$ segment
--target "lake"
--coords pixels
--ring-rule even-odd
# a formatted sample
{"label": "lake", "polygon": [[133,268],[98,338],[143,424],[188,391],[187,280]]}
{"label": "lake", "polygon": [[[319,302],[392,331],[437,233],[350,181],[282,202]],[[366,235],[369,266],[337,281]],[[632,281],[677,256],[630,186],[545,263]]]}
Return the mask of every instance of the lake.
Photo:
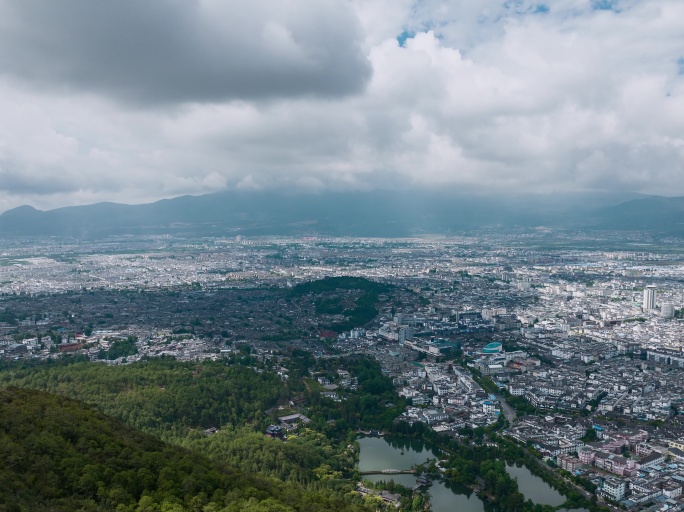
{"label": "lake", "polygon": [[[362,472],[387,469],[406,470],[415,464],[421,464],[430,459],[440,459],[439,451],[431,448],[421,441],[408,439],[387,437],[381,438],[366,437],[358,440],[360,448],[359,469]],[[447,482],[435,481],[429,490],[433,512],[450,512],[454,510],[465,512],[484,512],[484,506],[482,501],[468,489],[461,488]],[[507,465],[507,472],[517,480],[519,489],[526,499],[530,499],[535,503],[553,506],[561,505],[565,500],[563,496],[540,478],[534,475],[524,466]],[[383,475],[367,475],[363,477],[373,482],[393,480],[397,483],[412,488],[416,483],[416,477],[410,474],[396,475]]]}
{"label": "lake", "polygon": [[[424,463],[429,459],[439,459],[439,452],[431,449],[420,441],[392,438],[360,438],[359,442],[360,448],[359,471],[369,471],[386,469],[409,470],[412,465]],[[452,512],[456,509],[460,512],[484,512],[483,502],[472,492],[468,489],[461,489],[436,480],[428,490],[430,498],[432,512]],[[373,482],[393,480],[397,483],[411,488],[416,485],[416,476],[408,474],[398,475],[367,475],[363,477]]]}
{"label": "lake", "polygon": [[565,497],[549,485],[539,477],[531,473],[528,468],[524,466],[518,467],[514,465],[507,465],[507,470],[510,476],[517,480],[519,491],[524,495],[526,499],[530,499],[535,503],[543,505],[558,506],[566,501]]}

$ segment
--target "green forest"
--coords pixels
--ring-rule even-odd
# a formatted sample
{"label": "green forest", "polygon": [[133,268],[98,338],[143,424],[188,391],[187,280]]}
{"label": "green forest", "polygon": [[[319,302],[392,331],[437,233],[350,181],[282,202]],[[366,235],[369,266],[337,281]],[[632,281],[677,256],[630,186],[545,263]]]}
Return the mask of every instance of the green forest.
{"label": "green forest", "polygon": [[376,305],[379,299],[379,295],[391,291],[392,286],[375,282],[364,278],[352,277],[328,277],[323,279],[298,284],[288,293],[293,297],[301,297],[308,294],[319,295],[325,292],[333,292],[337,290],[357,290],[362,293],[357,300],[354,307],[350,309],[344,309],[334,300],[319,299],[316,304],[317,314],[345,314],[346,320],[325,326],[335,332],[343,332],[366,324],[374,319],[379,314]]}
{"label": "green forest", "polygon": [[[466,437],[461,441],[443,437],[421,423],[393,422],[406,406],[376,361],[363,357],[314,359],[310,353],[296,350],[280,361],[289,368],[290,379],[284,380],[255,357],[246,353],[221,361],[185,362],[161,358],[114,366],[69,358],[46,363],[9,364],[0,369],[0,389],[4,389],[2,409],[2,456],[0,460],[0,491],[12,489],[12,500],[0,510],[116,510],[120,512],[160,512],[246,510],[364,510],[374,503],[351,492],[360,477],[356,469],[358,453],[355,430],[375,429],[431,443],[447,455],[445,476],[454,484],[478,490],[478,494],[502,510],[538,512],[545,509],[526,501],[505,469],[504,461],[523,463],[533,470],[538,463],[528,451],[495,433],[501,425],[461,432]],[[303,410],[311,421],[288,435],[287,443],[264,436],[264,429],[281,415]],[[342,367],[359,383],[355,389],[337,389],[343,400],[335,401],[321,396],[321,387],[311,375],[333,378]],[[552,483],[568,497],[567,506],[594,508],[575,491],[559,480]],[[482,442],[485,434],[498,444],[490,447]],[[32,393],[16,388],[40,390],[54,394]],[[204,430],[213,427],[219,431],[209,436]],[[157,478],[141,478],[147,471]],[[226,481],[242,482],[232,488]],[[169,477],[160,483],[161,474]]]}
{"label": "green forest", "polygon": [[[389,426],[397,413],[396,407],[387,407],[387,403],[396,398],[390,380],[382,375],[376,362],[361,358],[327,361],[317,369],[332,371],[342,363],[359,380],[359,390],[349,393],[348,399],[341,403],[321,398],[319,394],[303,385],[305,367],[316,362],[310,357],[292,358],[293,383],[283,382],[274,372],[245,365],[256,362],[252,356],[226,361],[188,363],[160,358],[127,365],[112,366],[84,361],[66,360],[39,364],[9,365],[0,372],[0,388],[33,388],[76,399],[92,405],[103,422],[105,416],[159,439],[230,468],[235,474],[274,479],[289,486],[290,494],[297,493],[287,504],[294,510],[348,510],[363,509],[363,500],[351,492],[358,477],[355,468],[358,452],[349,448],[354,442],[353,428],[381,428]],[[286,403],[295,395],[304,399],[311,419],[311,428],[303,428],[288,437],[287,443],[263,436],[264,427],[277,421],[279,403]],[[186,495],[153,495],[155,502],[160,508],[133,508],[129,510],[171,511],[190,510]],[[95,499],[92,510],[110,510],[115,508],[110,501],[76,493],[79,500]],[[64,505],[55,496],[26,491],[54,504],[56,510],[78,510]],[[144,493],[145,489],[124,498],[115,504],[137,505]],[[128,470],[105,461],[101,470],[110,476]],[[224,510],[227,502],[219,499],[214,509],[205,504],[195,509],[210,512]],[[32,404],[23,414],[27,432],[31,427],[30,415],[36,412]],[[54,395],[37,394],[40,400],[61,403]],[[87,452],[82,458],[79,468],[91,465]],[[203,430],[212,427],[219,428],[219,433],[208,436]],[[167,497],[179,506],[174,509],[164,504]],[[75,492],[73,488],[66,487],[61,499]],[[89,438],[77,432],[71,439],[81,440]],[[41,438],[43,429],[25,438]],[[118,426],[101,435],[103,442]],[[310,503],[301,509],[296,500]],[[17,497],[17,507],[27,501]],[[215,491],[200,490],[211,497]],[[266,510],[281,510],[272,504]],[[73,408],[78,402],[65,401]],[[42,464],[51,466],[45,458]]]}
{"label": "green forest", "polygon": [[97,405],[103,413],[123,421],[128,425],[166,440],[182,435],[190,428],[206,428],[250,423],[260,428],[269,422],[263,411],[275,406],[279,398],[287,396],[288,390],[274,373],[267,372],[257,373],[253,369],[240,365],[228,365],[224,362],[180,363],[174,360],[160,358],[128,365],[111,366],[87,362],[43,364],[23,369],[18,368],[0,372],[0,386],[9,385],[39,389]]}
{"label": "green forest", "polygon": [[125,357],[139,353],[136,346],[137,338],[133,336],[129,336],[124,340],[114,340],[108,350],[101,350],[97,356],[101,359],[114,360],[120,357]]}
{"label": "green forest", "polygon": [[211,459],[197,452],[169,445],[151,436],[135,430],[80,402],[34,390],[7,388],[0,391],[0,510],[8,512],[77,511],[160,512],[327,511],[332,510],[348,511],[365,510],[361,503],[355,504],[340,493],[324,489],[306,488],[232,469],[216,458]]}
{"label": "green forest", "polygon": [[348,393],[341,392],[345,397],[345,401],[337,402],[321,397],[319,393],[306,393],[312,420],[316,421],[322,430],[330,434],[343,435],[349,430],[361,429],[388,430],[392,428],[393,420],[402,413],[406,405],[406,401],[395,393],[391,379],[383,375],[379,365],[376,361],[364,358],[348,358],[344,359],[329,359],[319,361],[317,368],[331,375],[335,370],[343,365],[354,376],[358,378],[359,388],[356,392]]}

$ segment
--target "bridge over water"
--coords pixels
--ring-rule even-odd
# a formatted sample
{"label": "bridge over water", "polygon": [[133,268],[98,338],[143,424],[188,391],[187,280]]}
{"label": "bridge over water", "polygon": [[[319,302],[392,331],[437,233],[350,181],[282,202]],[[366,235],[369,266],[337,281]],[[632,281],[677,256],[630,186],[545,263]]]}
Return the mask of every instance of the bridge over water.
{"label": "bridge over water", "polygon": [[388,469],[384,469],[382,470],[374,470],[361,472],[361,475],[375,475],[380,474],[384,475],[405,474],[415,474],[415,470],[411,469],[406,470]]}

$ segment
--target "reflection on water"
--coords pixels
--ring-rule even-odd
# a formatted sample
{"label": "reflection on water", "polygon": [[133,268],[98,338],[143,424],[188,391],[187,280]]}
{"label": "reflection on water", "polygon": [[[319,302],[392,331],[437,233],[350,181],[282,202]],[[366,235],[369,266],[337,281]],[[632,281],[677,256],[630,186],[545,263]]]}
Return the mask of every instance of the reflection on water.
{"label": "reflection on water", "polygon": [[[410,469],[412,465],[421,464],[430,459],[439,459],[439,452],[430,448],[423,442],[409,439],[385,437],[386,438],[362,438],[358,440],[360,446],[359,467],[360,472],[388,469],[405,470]],[[450,482],[436,480],[428,490],[433,512],[485,512],[485,504],[469,489]],[[540,478],[534,475],[524,466],[518,467],[508,464],[507,469],[512,478],[517,479],[520,492],[535,503],[557,507],[565,502],[565,498]],[[372,482],[395,480],[395,483],[411,488],[416,485],[416,476],[408,474],[389,475],[377,474],[362,476]],[[587,512],[585,511],[568,511],[572,512]]]}
{"label": "reflection on water", "polygon": [[451,512],[455,511],[462,512],[484,512],[485,509],[483,503],[474,492],[467,488],[462,488],[449,483],[436,481],[429,490],[431,506],[431,510],[435,512]]}
{"label": "reflection on water", "polygon": [[[387,469],[396,469],[401,470],[410,469],[411,465],[424,463],[429,459],[439,458],[438,452],[430,449],[422,442],[408,439],[386,438],[359,438],[360,452],[359,468],[360,472]],[[463,488],[447,482],[434,481],[433,485],[428,489],[432,512],[484,512],[483,502],[468,488]],[[410,474],[388,475],[366,475],[362,477],[372,482],[392,480],[396,483],[411,488],[416,485],[416,477]]]}
{"label": "reflection on water", "polygon": [[[432,486],[428,488],[428,495],[430,500],[432,512],[485,512],[483,502],[469,488],[461,488],[446,482],[434,481]],[[416,485],[416,477],[408,474],[401,474],[399,475],[368,475],[364,477],[372,482],[377,482],[382,481],[387,482],[392,480],[397,484],[412,488]]]}
{"label": "reflection on water", "polygon": [[557,506],[563,504],[566,500],[564,496],[550,486],[539,477],[534,475],[524,466],[507,465],[507,470],[510,476],[517,480],[519,490],[525,497],[525,499],[530,499],[535,503],[544,505]]}
{"label": "reflection on water", "polygon": [[360,452],[359,468],[361,472],[387,469],[408,470],[415,464],[421,464],[430,459],[438,458],[438,452],[429,449],[420,441],[384,437],[386,438],[359,438]]}
{"label": "reflection on water", "polygon": [[395,475],[365,475],[363,478],[368,480],[374,483],[382,481],[387,482],[392,480],[396,483],[409,488],[413,488],[416,484],[416,476],[409,474],[399,474]]}

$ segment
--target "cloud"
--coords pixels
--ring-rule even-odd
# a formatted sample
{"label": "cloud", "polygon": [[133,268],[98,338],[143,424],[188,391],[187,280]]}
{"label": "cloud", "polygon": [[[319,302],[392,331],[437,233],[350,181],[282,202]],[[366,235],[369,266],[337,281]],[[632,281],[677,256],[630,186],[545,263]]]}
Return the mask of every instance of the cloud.
{"label": "cloud", "polygon": [[263,0],[238,0],[227,2],[216,0],[120,0],[113,2],[78,0],[55,2],[1,0],[0,5],[0,69],[6,74],[43,88],[48,87],[69,91],[99,93],[141,105],[184,102],[218,102],[235,99],[259,99],[311,95],[324,97],[350,94],[360,92],[371,73],[357,39],[360,34],[357,20],[344,2],[293,0],[274,2]]}
{"label": "cloud", "polygon": [[[222,2],[123,1],[110,8],[107,3],[70,0],[29,13],[36,0],[14,3],[0,2],[0,207],[28,203],[46,207],[98,200],[138,202],[188,193],[198,194],[224,188],[316,191],[420,187],[503,192],[541,192],[607,190],[684,195],[684,77],[682,63],[684,4],[679,0],[559,0],[544,3],[530,0],[352,0],[346,3],[286,1],[263,3]],[[223,62],[240,71],[238,79],[221,73]],[[127,36],[115,34],[114,26],[130,28]],[[74,6],[86,22],[72,20]],[[138,51],[119,52],[125,44]],[[106,18],[101,9],[115,10]]]}

